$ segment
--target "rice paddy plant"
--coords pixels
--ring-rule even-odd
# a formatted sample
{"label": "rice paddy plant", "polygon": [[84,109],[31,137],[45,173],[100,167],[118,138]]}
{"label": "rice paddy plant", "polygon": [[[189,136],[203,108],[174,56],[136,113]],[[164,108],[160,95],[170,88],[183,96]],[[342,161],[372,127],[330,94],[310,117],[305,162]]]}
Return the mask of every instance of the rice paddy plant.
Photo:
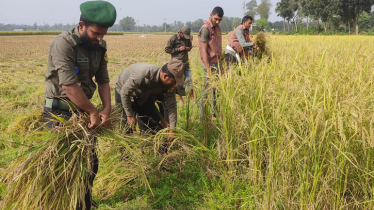
{"label": "rice paddy plant", "polygon": [[[83,120],[78,120],[76,115],[73,120],[66,122],[66,126],[56,129],[55,133],[51,133],[49,139],[39,146],[24,154],[10,165],[1,179],[8,184],[7,193],[1,204],[2,209],[74,209],[78,201],[84,200],[84,196],[86,189],[85,182],[88,182],[88,176],[91,170],[91,163],[93,155],[95,139],[91,132],[84,128]],[[57,119],[63,122],[63,119]]]}
{"label": "rice paddy plant", "polygon": [[[166,141],[167,129],[155,136],[124,136],[117,127],[96,130],[100,160],[99,174],[95,180],[94,191],[97,200],[113,199],[116,195],[131,194],[135,189],[147,196],[148,200],[138,196],[118,198],[118,202],[133,202],[139,200],[147,202],[149,207],[163,199],[155,191],[156,181],[152,178],[174,166],[178,158],[192,159],[205,174],[202,182],[204,191],[198,192],[200,201],[195,208],[202,209],[233,208],[238,209],[373,209],[373,164],[374,129],[373,72],[374,64],[372,60],[374,45],[371,37],[277,36],[268,36],[266,44],[272,52],[260,60],[256,58],[228,72],[211,85],[219,91],[217,121],[211,122],[208,115],[204,122],[198,118],[198,102],[203,83],[203,72],[196,45],[190,54],[196,99],[178,107],[180,113],[178,126],[188,131],[178,130],[175,141],[167,145],[172,153],[166,156],[159,154],[158,149]],[[168,36],[151,37],[158,40],[148,39],[140,41],[141,48],[133,48],[128,43],[140,40],[132,34],[124,37],[108,37],[110,60],[112,81],[123,68],[135,62],[149,62],[161,65],[170,58],[162,54],[161,43],[166,43]],[[48,155],[40,152],[42,148],[50,148],[45,144],[36,143],[29,149],[34,149],[19,159],[8,168],[3,166],[0,173],[18,169],[26,172],[18,176],[9,174],[1,183],[9,187],[1,193],[1,205],[7,204],[11,195],[22,199],[10,201],[9,208],[32,206],[26,202],[26,192],[36,196],[36,192],[28,189],[18,195],[22,181],[34,179],[20,179],[36,171],[42,178],[43,170],[37,171],[34,167],[18,164],[38,153],[40,157],[49,157],[53,154],[58,154],[58,150]],[[13,85],[4,87],[1,104],[12,104],[11,108],[3,107],[10,112],[16,109],[21,115],[32,112],[26,109],[28,105],[35,108],[38,101],[34,99],[20,98],[10,94],[19,89],[8,74],[2,81]],[[43,193],[53,199],[53,187],[41,182],[21,185],[26,187],[39,185],[51,190]],[[4,129],[20,131],[17,124],[8,121],[2,124]],[[148,58],[147,47],[161,49]],[[72,199],[70,191],[65,190],[64,205]],[[70,141],[76,150],[82,151],[80,142]],[[55,202],[39,195],[39,202]],[[14,149],[5,140],[0,147]],[[18,125],[29,125],[29,121],[20,119]],[[57,141],[59,134],[51,134],[50,139]],[[89,170],[87,164],[75,170]],[[178,208],[178,205],[164,204],[169,208]],[[6,64],[0,64],[0,70],[4,70]],[[7,116],[17,116],[15,111]],[[32,81],[31,73],[26,81]],[[99,102],[96,94],[93,102]],[[29,55],[26,51],[20,57]],[[211,106],[208,97],[207,108]],[[2,57],[10,58],[8,53]]]}
{"label": "rice paddy plant", "polygon": [[265,33],[261,32],[255,36],[255,38],[254,42],[256,43],[256,47],[255,49],[256,53],[256,57],[260,59],[261,59],[265,56],[267,56],[269,59],[270,54],[271,54],[268,46],[267,45],[267,41]]}
{"label": "rice paddy plant", "polygon": [[[253,186],[255,192],[256,208],[271,209],[277,208],[286,209],[331,209],[342,208],[369,209],[373,206],[372,197],[372,157],[366,155],[373,149],[366,142],[371,142],[372,118],[372,86],[373,78],[368,59],[357,60],[348,58],[347,64],[342,63],[346,55],[342,53],[335,58],[335,47],[321,51],[311,51],[316,62],[306,59],[307,53],[295,48],[295,44],[288,44],[275,54],[275,60],[270,63],[264,59],[253,62],[241,69],[238,67],[214,84],[219,90],[219,121],[220,135],[217,141],[217,151],[221,160],[227,162],[227,173],[232,174],[231,183],[245,178],[247,184]],[[281,52],[288,51],[297,52],[295,58],[286,58]],[[349,51],[361,53],[357,47],[349,45],[356,50]],[[340,52],[348,52],[340,48]]]}
{"label": "rice paddy plant", "polygon": [[[192,135],[182,130],[178,129],[174,140],[166,144],[165,140],[169,134],[169,130],[165,129],[154,136],[126,136],[106,129],[101,133],[102,137],[99,142],[99,151],[104,162],[100,163],[104,166],[110,165],[112,167],[104,167],[99,170],[98,177],[95,186],[95,194],[104,200],[108,199],[118,193],[124,193],[125,188],[137,189],[143,187],[147,190],[154,196],[152,188],[148,180],[148,177],[163,170],[167,170],[177,159],[184,157],[188,159],[196,159],[201,160],[201,167],[211,166],[215,168],[220,165],[218,159],[212,151],[207,148],[197,139]],[[172,152],[167,155],[163,155],[159,153],[161,148]]]}
{"label": "rice paddy plant", "polygon": [[[149,175],[168,167],[177,159],[183,157],[200,157],[207,162],[214,162],[218,159],[192,135],[180,129],[175,135],[175,140],[167,144],[167,149],[173,151],[170,155],[164,156],[158,152],[161,147],[165,147],[165,141],[169,131],[165,130],[154,136],[141,136],[137,135],[127,136],[119,132],[114,131],[120,122],[119,114],[116,109],[113,109],[111,126],[107,128],[102,127],[92,130],[86,128],[86,120],[84,115],[74,115],[68,122],[56,116],[56,121],[63,122],[65,126],[56,128],[53,133],[45,132],[40,132],[40,128],[36,129],[34,133],[49,135],[48,139],[36,142],[11,163],[7,168],[1,171],[0,181],[7,184],[6,194],[1,203],[1,209],[74,209],[77,204],[84,199],[84,194],[91,169],[91,165],[94,149],[98,149],[102,163],[94,186],[94,193],[104,201],[127,188],[137,189],[143,187],[153,195],[152,189],[148,180]],[[32,128],[36,124],[42,124],[40,119],[30,116],[19,120],[24,126]],[[8,128],[14,128],[13,124]]]}
{"label": "rice paddy plant", "polygon": [[36,113],[25,116],[24,116],[14,120],[7,128],[6,132],[32,132],[39,129],[43,125],[42,120],[43,122],[42,115],[39,113]]}

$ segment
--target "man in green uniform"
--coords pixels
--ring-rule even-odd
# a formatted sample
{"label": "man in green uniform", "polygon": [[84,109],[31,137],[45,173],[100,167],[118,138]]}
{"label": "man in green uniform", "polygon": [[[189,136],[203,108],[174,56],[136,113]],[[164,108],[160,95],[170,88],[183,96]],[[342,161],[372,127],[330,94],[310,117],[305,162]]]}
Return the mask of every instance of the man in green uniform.
{"label": "man in green uniform", "polygon": [[[134,127],[137,121],[140,129],[144,133],[156,133],[160,130],[169,126],[169,122],[171,128],[175,128],[177,121],[177,110],[175,94],[176,94],[176,86],[183,86],[184,82],[184,63],[177,59],[171,59],[168,63],[163,66],[159,66],[145,63],[136,63],[123,70],[116,79],[115,92],[115,98],[117,106],[120,108],[123,114],[123,123],[127,123],[132,127]],[[164,96],[165,112],[168,112],[167,117],[162,115],[157,108],[155,104],[156,100],[160,95]],[[171,134],[169,140],[173,139]]]}
{"label": "man in green uniform", "polygon": [[[45,92],[46,100],[43,115],[48,127],[52,128],[60,125],[54,121],[54,114],[67,120],[72,116],[72,112],[77,110],[85,112],[89,114],[89,118],[88,128],[94,128],[110,119],[111,101],[107,65],[108,59],[106,47],[106,42],[102,39],[107,32],[108,28],[112,26],[116,19],[116,11],[113,5],[105,1],[89,1],[80,4],[81,15],[78,27],[63,32],[52,40],[49,51],[46,78]],[[98,160],[95,151],[93,151],[92,166],[92,173],[90,173],[89,184],[91,187],[87,187],[85,198],[86,209],[90,209],[92,200],[91,192],[93,181],[98,169]],[[90,101],[96,89],[96,85],[93,80],[93,76],[98,86],[98,91],[103,105],[103,109],[100,113]],[[78,204],[77,209],[81,209],[80,204]],[[73,106],[73,110],[68,108]]]}
{"label": "man in green uniform", "polygon": [[[165,52],[171,54],[171,58],[175,58],[182,61],[185,65],[185,69],[184,73],[186,89],[190,92],[190,98],[193,99],[192,77],[191,70],[190,71],[188,52],[190,52],[192,48],[191,37],[191,31],[190,27],[186,26],[185,26],[180,29],[177,34],[175,34],[169,39],[165,48]],[[178,93],[178,97],[180,101],[182,101],[182,97]]]}

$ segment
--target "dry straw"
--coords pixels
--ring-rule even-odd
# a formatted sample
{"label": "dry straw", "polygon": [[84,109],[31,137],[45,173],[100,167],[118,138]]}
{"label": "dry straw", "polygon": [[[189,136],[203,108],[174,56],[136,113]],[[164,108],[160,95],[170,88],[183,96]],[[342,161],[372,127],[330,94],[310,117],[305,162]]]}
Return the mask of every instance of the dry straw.
{"label": "dry straw", "polygon": [[29,151],[13,161],[2,176],[2,180],[8,184],[7,189],[7,193],[0,205],[1,209],[74,209],[79,199],[84,201],[84,197],[86,188],[84,183],[87,183],[89,174],[91,170],[92,153],[95,143],[95,138],[92,131],[86,129],[85,121],[74,114],[71,120],[66,122],[61,118],[57,118],[58,121],[64,122],[66,126],[57,128],[54,133],[50,133],[50,138],[40,145]]}
{"label": "dry straw", "polygon": [[[204,157],[208,161],[214,157],[209,150],[190,134],[181,130],[178,130],[173,141],[168,144],[168,149],[173,151],[171,155],[164,156],[158,152],[161,147],[165,146],[165,140],[169,132],[168,128],[153,136],[127,136],[115,131],[120,123],[119,113],[112,111],[112,124],[109,128],[99,127],[95,130],[87,129],[85,115],[75,115],[68,121],[55,116],[57,121],[63,122],[66,126],[56,128],[53,133],[47,132],[43,135],[49,135],[48,139],[37,145],[13,161],[0,175],[0,181],[7,184],[7,192],[0,205],[0,209],[74,209],[79,201],[83,202],[87,183],[91,169],[91,164],[94,148],[98,149],[99,155],[102,160],[99,164],[111,167],[100,167],[94,186],[94,194],[105,200],[127,187],[135,189],[143,186],[153,194],[148,178],[150,174],[169,167],[173,159],[184,157],[193,157],[197,155]],[[28,119],[19,120],[25,126],[38,124],[41,120],[30,115]],[[95,142],[99,140],[99,146]]]}
{"label": "dry straw", "polygon": [[270,55],[270,51],[267,45],[268,41],[267,42],[266,36],[262,31],[255,36],[255,40],[254,41],[256,44],[256,57],[260,59],[264,57],[262,56],[268,56]]}

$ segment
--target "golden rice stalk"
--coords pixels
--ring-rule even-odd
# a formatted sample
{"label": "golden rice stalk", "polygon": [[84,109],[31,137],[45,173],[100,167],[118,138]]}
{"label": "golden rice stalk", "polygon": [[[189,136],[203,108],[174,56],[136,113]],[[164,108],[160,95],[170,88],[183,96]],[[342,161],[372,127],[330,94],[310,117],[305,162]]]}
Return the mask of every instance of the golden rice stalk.
{"label": "golden rice stalk", "polygon": [[24,116],[23,116],[15,120],[8,126],[6,131],[9,132],[15,132],[22,133],[26,131],[33,131],[41,127],[43,123],[42,115],[39,113],[36,113]]}
{"label": "golden rice stalk", "polygon": [[88,183],[89,173],[91,170],[91,163],[96,140],[92,132],[86,128],[84,119],[80,118],[75,115],[68,122],[61,118],[56,117],[59,121],[64,122],[66,126],[57,128],[54,133],[50,133],[50,138],[38,147],[26,153],[11,163],[1,178],[1,181],[7,183],[7,193],[0,205],[0,209],[75,209],[78,201],[83,201],[86,188],[85,183]]}
{"label": "golden rice stalk", "polygon": [[262,31],[255,36],[256,50],[256,57],[260,59],[264,57],[262,56],[269,56],[270,54],[270,53],[269,49],[267,45],[268,41],[267,42],[266,36]]}

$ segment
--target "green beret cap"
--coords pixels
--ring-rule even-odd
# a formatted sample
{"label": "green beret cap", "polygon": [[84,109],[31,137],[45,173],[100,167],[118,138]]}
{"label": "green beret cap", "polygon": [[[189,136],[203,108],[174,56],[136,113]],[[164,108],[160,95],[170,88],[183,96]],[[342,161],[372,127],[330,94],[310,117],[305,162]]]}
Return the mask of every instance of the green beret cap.
{"label": "green beret cap", "polygon": [[81,4],[80,7],[81,12],[84,18],[91,22],[107,28],[112,27],[116,19],[116,10],[114,6],[110,3],[105,1],[88,1]]}

